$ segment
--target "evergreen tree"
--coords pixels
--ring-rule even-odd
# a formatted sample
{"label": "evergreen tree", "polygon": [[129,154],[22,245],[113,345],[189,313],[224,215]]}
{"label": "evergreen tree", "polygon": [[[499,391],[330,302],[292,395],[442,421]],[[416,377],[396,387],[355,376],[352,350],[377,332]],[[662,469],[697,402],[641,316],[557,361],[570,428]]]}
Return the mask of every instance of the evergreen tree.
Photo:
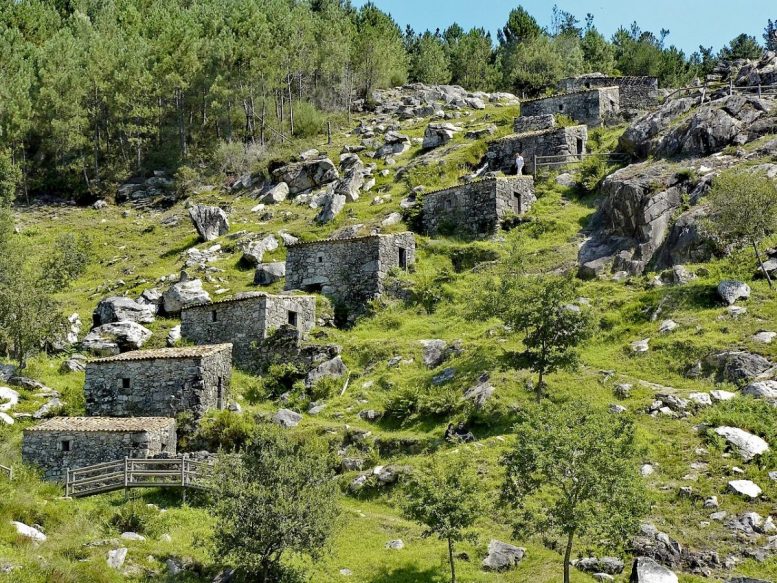
{"label": "evergreen tree", "polygon": [[537,22],[535,18],[528,13],[521,5],[518,8],[514,9],[509,13],[507,23],[497,33],[498,42],[501,47],[511,47],[524,42],[532,40],[544,32]]}
{"label": "evergreen tree", "polygon": [[615,67],[615,52],[614,48],[596,28],[593,23],[594,17],[589,13],[586,18],[586,24],[585,31],[580,42],[580,47],[583,54],[583,64],[584,72],[600,72],[606,75],[613,74]]}
{"label": "evergreen tree", "polygon": [[426,31],[418,40],[411,54],[410,77],[412,81],[433,84],[448,84],[451,79],[451,73],[445,48],[441,37]]}
{"label": "evergreen tree", "polygon": [[392,86],[404,83],[407,78],[407,58],[404,48],[402,33],[398,26],[389,15],[378,9],[372,2],[368,2],[359,11],[356,17],[356,33],[352,49],[352,57],[359,84],[359,93],[364,97],[370,99],[374,89],[387,85]]}
{"label": "evergreen tree", "polygon": [[719,58],[723,60],[748,59],[756,59],[760,58],[763,52],[763,48],[759,44],[754,36],[748,35],[743,33],[737,36],[733,39],[720,51]]}
{"label": "evergreen tree", "polygon": [[771,51],[777,51],[777,20],[773,21],[769,19],[766,27],[765,27],[763,36],[766,48],[766,50]]}

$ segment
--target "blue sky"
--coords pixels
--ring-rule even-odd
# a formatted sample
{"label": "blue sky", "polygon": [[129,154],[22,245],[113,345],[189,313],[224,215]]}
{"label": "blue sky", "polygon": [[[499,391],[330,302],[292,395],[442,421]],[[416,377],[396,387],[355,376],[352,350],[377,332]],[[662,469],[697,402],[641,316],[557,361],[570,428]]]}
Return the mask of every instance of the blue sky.
{"label": "blue sky", "polygon": [[[763,42],[762,35],[768,19],[777,20],[777,2],[773,0],[651,0],[639,2],[632,0],[559,0],[555,3],[562,9],[574,13],[582,23],[587,13],[594,14],[596,27],[608,37],[621,25],[629,26],[635,19],[642,29],[658,33],[663,27],[670,30],[668,41],[690,54],[701,44],[714,47],[716,51],[739,33],[744,32],[756,36],[759,42]],[[416,31],[439,28],[443,29],[455,21],[466,29],[480,25],[495,34],[497,29],[503,25],[510,10],[521,4],[544,26],[550,25],[553,0],[386,0],[372,0],[383,10],[390,13],[403,28],[409,23]],[[365,4],[367,0],[352,0],[355,7]]]}

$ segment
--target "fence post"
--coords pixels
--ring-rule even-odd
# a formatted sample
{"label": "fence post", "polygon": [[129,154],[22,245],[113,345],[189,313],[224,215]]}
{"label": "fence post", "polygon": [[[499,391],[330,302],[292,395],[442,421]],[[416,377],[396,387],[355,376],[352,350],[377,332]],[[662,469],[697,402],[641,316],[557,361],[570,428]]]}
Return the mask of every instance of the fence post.
{"label": "fence post", "polygon": [[759,82],[758,89],[758,94],[759,100],[762,96],[762,88],[760,83]]}
{"label": "fence post", "polygon": [[182,494],[182,501],[184,505],[186,502],[186,470],[187,460],[184,456],[181,459],[181,472]]}
{"label": "fence post", "polygon": [[328,144],[331,145],[332,143],[332,138],[331,125],[331,121],[327,121],[327,126]]}
{"label": "fence post", "polygon": [[538,175],[537,158],[536,152],[533,157],[534,162],[534,166],[533,171],[534,169],[534,173],[535,179]]}
{"label": "fence post", "polygon": [[71,472],[70,468],[67,468],[66,473],[66,497],[70,497],[70,490]]}
{"label": "fence post", "polygon": [[129,472],[128,474],[129,467],[128,456],[125,456],[124,461],[124,481],[125,499],[129,499]]}
{"label": "fence post", "polygon": [[729,84],[729,95],[733,95],[733,79],[730,79]]}

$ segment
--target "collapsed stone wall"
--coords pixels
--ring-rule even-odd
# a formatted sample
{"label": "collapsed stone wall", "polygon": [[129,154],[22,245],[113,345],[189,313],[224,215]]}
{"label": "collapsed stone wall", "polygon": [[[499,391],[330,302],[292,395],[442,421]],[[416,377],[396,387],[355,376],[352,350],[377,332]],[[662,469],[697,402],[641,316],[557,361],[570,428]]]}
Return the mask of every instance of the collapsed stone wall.
{"label": "collapsed stone wall", "polygon": [[[140,458],[148,458],[161,453],[176,454],[176,424],[174,419],[169,419],[168,427],[137,431],[106,431],[102,432],[88,431],[24,431],[21,456],[25,462],[43,469],[45,480],[64,482],[68,470],[121,459],[125,457]],[[69,441],[69,449],[64,452],[62,442]]]}
{"label": "collapsed stone wall", "polygon": [[87,364],[84,390],[87,414],[93,416],[129,417],[136,416],[151,416],[174,417],[181,412],[189,412],[197,419],[201,418],[209,408],[227,408],[231,375],[231,346],[225,345],[223,349],[207,355],[190,357],[125,360],[102,359],[93,361]]}
{"label": "collapsed stone wall", "polygon": [[502,220],[511,215],[521,215],[528,211],[535,200],[533,176],[515,176],[504,178],[492,178],[466,184],[426,194],[423,200],[423,223],[425,232],[432,236],[448,231],[471,237],[486,236],[494,233],[499,227]]}
{"label": "collapsed stone wall", "polygon": [[521,115],[533,117],[543,115],[559,114],[567,116],[580,123],[593,127],[598,127],[616,118],[620,111],[620,99],[618,87],[605,87],[596,89],[580,91],[521,102]]}
{"label": "collapsed stone wall", "polygon": [[311,296],[273,295],[261,293],[243,295],[227,301],[190,307],[182,311],[181,333],[183,337],[200,345],[229,343],[233,345],[232,357],[235,364],[242,368],[251,368],[255,353],[252,347],[266,338],[270,330],[278,328],[283,325],[292,324],[303,337],[315,326],[316,306],[315,298]]}
{"label": "collapsed stone wall", "polygon": [[362,309],[369,300],[381,296],[384,290],[384,280],[392,268],[407,268],[415,262],[415,239],[411,232],[392,235],[382,235],[340,240],[328,240],[292,245],[287,248],[286,271],[286,290],[296,289],[309,292],[320,292],[351,309]]}
{"label": "collapsed stone wall", "polygon": [[521,152],[525,160],[525,171],[530,174],[535,173],[534,162],[534,156],[560,156],[559,165],[578,159],[580,154],[585,153],[588,138],[587,127],[583,125],[557,128],[535,132],[508,136],[490,143],[485,158],[491,170],[501,171],[507,174],[515,172],[515,158],[517,153]]}
{"label": "collapsed stone wall", "polygon": [[620,107],[623,110],[646,110],[656,107],[659,101],[658,78],[646,76],[633,76],[615,77],[600,75],[593,75],[562,79],[558,85],[558,91],[566,93],[608,87],[618,87]]}

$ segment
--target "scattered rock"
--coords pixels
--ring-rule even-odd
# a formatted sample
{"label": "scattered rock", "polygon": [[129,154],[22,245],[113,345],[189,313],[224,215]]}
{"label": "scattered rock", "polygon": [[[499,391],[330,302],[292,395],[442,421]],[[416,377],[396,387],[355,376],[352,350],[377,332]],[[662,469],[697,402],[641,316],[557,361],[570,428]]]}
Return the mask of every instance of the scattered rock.
{"label": "scattered rock", "polygon": [[37,419],[37,420],[53,416],[61,412],[64,407],[64,403],[58,398],[56,397],[51,399],[43,405],[35,412],[32,415],[33,419]]}
{"label": "scattered rock", "polygon": [[715,429],[715,433],[723,437],[731,447],[735,449],[736,451],[745,462],[750,461],[755,457],[764,453],[769,449],[768,443],[761,438],[738,428],[723,426]]}
{"label": "scattered rock", "polygon": [[404,548],[404,542],[400,539],[396,539],[398,540],[392,540],[387,542],[385,546],[386,549],[391,550],[400,550]]}
{"label": "scattered rock", "polygon": [[295,427],[302,421],[302,415],[288,409],[282,409],[273,415],[272,420],[275,424],[287,429]]}
{"label": "scattered rock", "polygon": [[777,381],[771,380],[759,381],[746,385],[741,391],[742,394],[751,396],[757,399],[761,399],[769,401],[777,401]]}
{"label": "scattered rock", "polygon": [[456,372],[456,368],[449,367],[444,369],[441,373],[433,377],[431,381],[433,385],[441,385],[449,382],[455,378]]}
{"label": "scattered rock", "polygon": [[109,567],[118,570],[122,567],[125,561],[128,551],[127,547],[122,547],[107,552],[107,563]]}
{"label": "scattered rock", "polygon": [[12,410],[18,403],[21,395],[16,391],[8,387],[0,387],[0,401],[4,401],[0,405],[0,412],[6,412]]}
{"label": "scattered rock", "polygon": [[166,338],[166,345],[169,347],[173,347],[177,345],[180,341],[182,337],[181,332],[181,325],[179,324],[170,329]]}
{"label": "scattered rock", "polygon": [[153,308],[148,305],[142,304],[126,297],[110,297],[104,299],[99,302],[93,314],[93,325],[96,326],[124,321],[129,321],[139,323],[150,323],[155,320]]}
{"label": "scattered rock", "polygon": [[270,285],[285,277],[286,273],[286,262],[274,262],[272,263],[268,263],[260,264],[255,271],[254,284],[262,286]]}
{"label": "scattered rock", "polygon": [[730,306],[740,299],[746,299],[750,297],[751,291],[750,287],[743,282],[731,280],[725,280],[718,285],[717,292],[720,297]]}
{"label": "scattered rock", "polygon": [[333,162],[327,158],[321,158],[292,163],[277,169],[273,173],[273,178],[279,182],[286,182],[289,196],[294,196],[305,191],[323,186],[339,179],[339,174]]}
{"label": "scattered rock", "polygon": [[465,399],[472,401],[476,408],[481,409],[493,395],[495,389],[490,382],[489,375],[485,374],[480,377],[480,378],[478,383],[465,391],[464,395]]}
{"label": "scattered rock", "polygon": [[731,400],[738,395],[735,393],[723,390],[714,390],[709,393],[713,402],[719,402]]}
{"label": "scattered rock", "polygon": [[649,344],[650,338],[632,342],[630,346],[632,353],[645,353],[649,351]]}
{"label": "scattered rock", "polygon": [[151,331],[134,322],[118,322],[116,323],[108,324],[92,329],[82,342],[83,348],[99,356],[109,356],[116,355],[122,352],[139,349],[153,336]]}
{"label": "scattered rock", "polygon": [[279,244],[274,235],[269,235],[259,240],[246,240],[241,242],[238,246],[242,252],[242,259],[251,265],[255,266],[261,264],[265,253],[274,251],[279,248]]}
{"label": "scattered rock", "polygon": [[492,538],[488,546],[488,553],[482,563],[484,569],[497,572],[507,570],[516,566],[521,562],[525,555],[525,549],[508,544]]}
{"label": "scattered rock", "polygon": [[305,386],[309,388],[313,387],[319,380],[330,377],[339,378],[347,374],[348,370],[346,366],[339,355],[320,364],[308,373],[305,380]]}
{"label": "scattered rock", "polygon": [[678,578],[676,574],[653,559],[648,557],[639,557],[634,560],[630,581],[630,583],[678,583]]}
{"label": "scattered rock", "polygon": [[268,204],[277,204],[285,201],[289,195],[290,192],[289,187],[285,182],[281,182],[273,187],[260,198],[261,202]]}
{"label": "scattered rock", "polygon": [[430,369],[437,368],[451,356],[447,342],[440,339],[433,339],[431,340],[421,340],[420,343],[422,346],[422,361],[425,366]]}
{"label": "scattered rock", "polygon": [[36,542],[43,542],[47,540],[46,535],[38,529],[20,522],[15,521],[11,521],[11,524],[15,527],[17,534]]}
{"label": "scattered rock", "polygon": [[668,319],[669,320],[664,320],[661,324],[659,328],[659,332],[663,334],[668,333],[675,330],[679,326],[674,320]]}
{"label": "scattered rock", "polygon": [[191,280],[182,278],[182,280],[170,287],[163,295],[163,304],[164,310],[167,314],[174,315],[180,313],[183,308],[198,304],[209,303],[211,300],[210,295],[203,289],[201,279],[195,279]]}
{"label": "scattered rock", "polygon": [[145,537],[135,532],[128,531],[121,534],[121,538],[126,540],[135,541],[142,541],[146,540]]}
{"label": "scattered rock", "polygon": [[229,223],[226,214],[221,208],[213,206],[196,205],[189,208],[189,215],[196,230],[202,241],[211,241],[225,234],[229,231]]}
{"label": "scattered rock", "polygon": [[777,333],[769,331],[760,331],[752,337],[753,341],[765,344],[771,344],[776,337],[777,337]]}
{"label": "scattered rock", "polygon": [[757,499],[762,493],[762,489],[753,482],[749,480],[735,480],[728,482],[728,489],[733,493],[752,499]]}
{"label": "scattered rock", "polygon": [[616,575],[621,573],[624,569],[624,562],[616,557],[603,557],[601,558],[591,557],[573,560],[572,565],[579,570],[588,573],[605,573],[611,575]]}

